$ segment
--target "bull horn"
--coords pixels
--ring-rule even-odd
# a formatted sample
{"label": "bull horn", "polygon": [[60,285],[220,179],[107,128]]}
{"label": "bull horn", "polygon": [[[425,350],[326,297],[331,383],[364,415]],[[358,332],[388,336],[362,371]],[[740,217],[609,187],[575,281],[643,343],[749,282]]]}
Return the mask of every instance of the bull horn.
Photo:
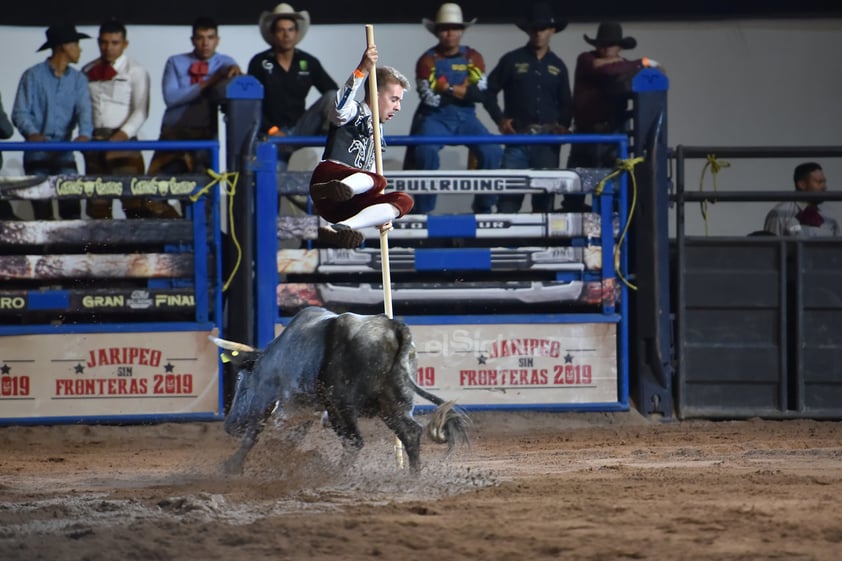
{"label": "bull horn", "polygon": [[223,339],[209,335],[208,337],[214,344],[220,348],[227,350],[233,351],[248,352],[253,352],[257,351],[257,349],[248,345]]}

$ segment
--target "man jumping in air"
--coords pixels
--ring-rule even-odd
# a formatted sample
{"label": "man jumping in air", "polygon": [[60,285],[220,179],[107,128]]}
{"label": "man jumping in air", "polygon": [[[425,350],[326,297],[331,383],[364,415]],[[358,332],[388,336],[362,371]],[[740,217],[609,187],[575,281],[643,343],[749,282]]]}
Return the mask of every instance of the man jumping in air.
{"label": "man jumping in air", "polygon": [[[319,240],[331,245],[344,248],[355,248],[362,244],[365,236],[358,230],[376,225],[382,230],[390,229],[392,220],[408,213],[414,204],[409,194],[401,192],[384,193],[386,178],[375,171],[375,147],[370,95],[367,87],[363,103],[355,101],[355,95],[369,73],[375,66],[378,58],[376,46],[372,45],[366,49],[358,66],[337,93],[336,102],[330,117],[331,124],[322,160],[315,169],[311,177],[310,192],[317,214],[331,223],[319,229]],[[404,92],[409,89],[409,83],[405,76],[393,68],[386,66],[376,69],[377,91],[380,127],[400,110]]]}

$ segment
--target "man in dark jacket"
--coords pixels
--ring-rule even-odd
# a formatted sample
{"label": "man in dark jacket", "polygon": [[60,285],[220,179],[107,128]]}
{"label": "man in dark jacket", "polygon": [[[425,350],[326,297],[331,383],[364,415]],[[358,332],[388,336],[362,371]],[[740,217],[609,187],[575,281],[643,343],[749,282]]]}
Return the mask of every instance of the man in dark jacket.
{"label": "man in dark jacket", "polygon": [[[571,121],[571,96],[568,70],[564,63],[550,48],[550,41],[553,35],[566,27],[567,23],[555,18],[549,5],[543,2],[534,5],[529,18],[516,24],[530,36],[526,46],[505,53],[489,76],[486,108],[496,123],[501,134],[567,134]],[[531,145],[507,145],[504,150],[501,167],[507,169],[558,169],[560,164],[560,145],[535,144]],[[520,211],[524,194],[499,195],[497,206],[500,213],[512,213]],[[553,207],[553,193],[532,194],[532,212],[550,212]],[[497,98],[501,90],[504,96],[504,110],[500,109]]]}
{"label": "man in dark jacket", "polygon": [[[296,48],[309,29],[310,17],[307,11],[295,11],[289,4],[281,3],[271,12],[262,12],[259,24],[261,35],[271,48],[255,55],[249,63],[248,74],[253,76],[264,86],[264,97],[260,130],[264,134],[276,136],[310,136],[326,134],[329,125],[328,115],[332,107],[338,86],[326,72],[317,58]],[[278,152],[279,166],[282,170],[286,169],[292,150],[285,149]],[[312,87],[322,94],[319,100],[310,107],[306,109],[306,99]]]}

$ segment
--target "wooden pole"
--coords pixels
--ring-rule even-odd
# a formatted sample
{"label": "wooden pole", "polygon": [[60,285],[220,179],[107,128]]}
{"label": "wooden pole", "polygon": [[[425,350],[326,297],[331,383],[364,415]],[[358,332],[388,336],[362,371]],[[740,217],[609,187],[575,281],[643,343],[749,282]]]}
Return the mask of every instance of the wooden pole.
{"label": "wooden pole", "polygon": [[[377,91],[376,68],[373,68],[369,77],[368,88],[369,98],[371,102],[370,108],[372,112],[372,118],[374,126],[375,160],[376,173],[382,174],[382,154],[380,149],[382,144],[380,131],[379,110]],[[367,23],[366,27],[366,33],[367,47],[374,45],[374,34],[373,25]]]}
{"label": "wooden pole", "polygon": [[[368,79],[369,97],[372,116],[374,138],[375,168],[377,174],[383,175],[382,154],[381,147],[382,147],[377,89],[376,68],[373,68]],[[387,317],[393,318],[391,291],[388,235],[387,231],[380,231],[380,237],[382,281],[384,297],[384,310]],[[365,26],[367,45],[369,47],[375,44],[373,25],[369,24]]]}
{"label": "wooden pole", "polygon": [[[376,72],[376,66],[371,70],[368,80],[370,107],[372,114],[373,134],[375,157],[375,170],[378,175],[383,175],[380,122]],[[381,230],[380,235],[381,263],[381,271],[384,299],[384,310],[387,317],[393,318],[389,256],[388,232]],[[399,469],[403,469],[403,448],[401,440],[396,437],[395,442],[395,450]],[[365,25],[367,47],[374,45],[374,30],[372,24]]]}

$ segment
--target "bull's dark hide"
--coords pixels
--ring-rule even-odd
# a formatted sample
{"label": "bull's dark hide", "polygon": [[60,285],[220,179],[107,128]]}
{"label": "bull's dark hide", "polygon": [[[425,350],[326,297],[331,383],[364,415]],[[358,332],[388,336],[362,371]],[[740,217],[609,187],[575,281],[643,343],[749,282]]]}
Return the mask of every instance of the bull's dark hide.
{"label": "bull's dark hide", "polygon": [[414,345],[409,328],[402,322],[380,315],[336,314],[320,307],[308,307],[298,313],[280,335],[261,351],[239,344],[216,340],[237,367],[238,376],[234,399],[225,420],[225,430],[230,434],[243,437],[241,447],[225,464],[226,471],[240,473],[246,456],[255,443],[266,419],[272,414],[290,424],[313,418],[315,412],[326,411],[330,424],[342,441],[347,453],[356,453],[364,444],[357,424],[360,417],[377,417],[393,430],[405,447],[411,469],[418,470],[420,466],[420,444],[423,428],[411,415],[414,393],[439,406],[427,426],[427,434],[435,441],[451,445],[460,440],[467,441],[467,416],[447,402],[417,386],[413,378],[417,369]]}

